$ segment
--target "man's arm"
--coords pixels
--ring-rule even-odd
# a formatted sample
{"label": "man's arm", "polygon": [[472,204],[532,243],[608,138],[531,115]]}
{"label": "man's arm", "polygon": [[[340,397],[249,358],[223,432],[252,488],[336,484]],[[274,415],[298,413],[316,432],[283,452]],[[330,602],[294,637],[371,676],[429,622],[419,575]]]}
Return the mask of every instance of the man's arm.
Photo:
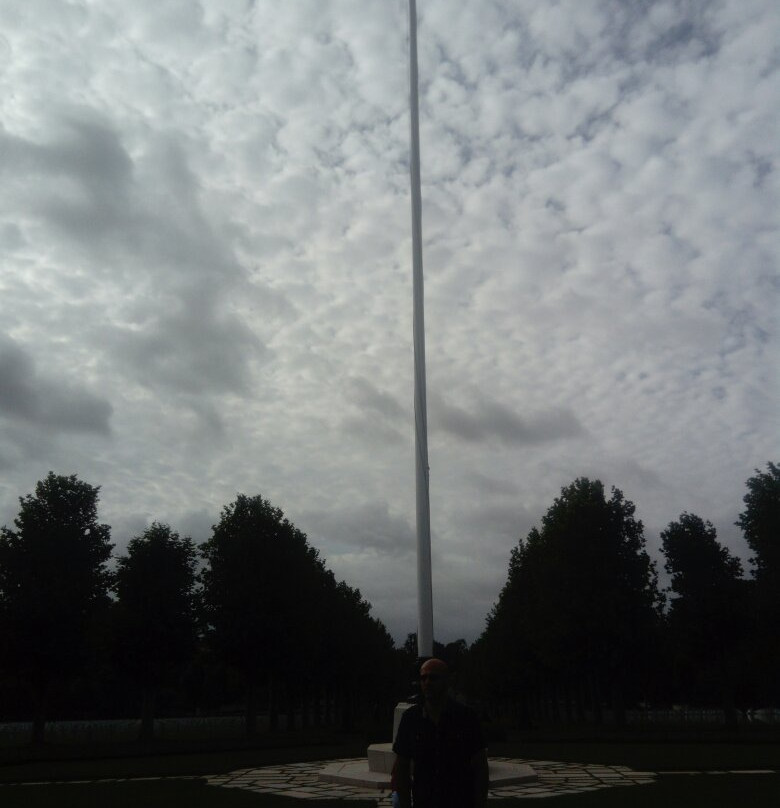
{"label": "man's arm", "polygon": [[394,774],[395,787],[400,799],[400,808],[411,808],[411,763],[409,758],[396,754],[395,758],[395,762],[393,770]]}
{"label": "man's arm", "polygon": [[473,774],[474,800],[474,804],[475,808],[485,808],[488,796],[489,776],[489,770],[486,750],[484,748],[473,755],[471,762],[471,766]]}

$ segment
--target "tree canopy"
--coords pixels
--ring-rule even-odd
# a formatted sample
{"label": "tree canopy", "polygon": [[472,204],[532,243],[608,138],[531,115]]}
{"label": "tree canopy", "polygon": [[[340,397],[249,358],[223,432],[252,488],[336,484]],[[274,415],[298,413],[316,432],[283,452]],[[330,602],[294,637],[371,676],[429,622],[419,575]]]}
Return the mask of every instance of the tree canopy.
{"label": "tree canopy", "polygon": [[[33,696],[35,738],[41,741],[48,696],[53,713],[62,699],[100,713],[112,705],[134,716],[140,691],[147,735],[157,695],[165,711],[237,707],[246,691],[247,732],[253,733],[256,708],[287,714],[289,724],[339,720],[347,728],[359,716],[388,717],[397,698],[407,696],[416,649],[413,634],[399,650],[359,589],[337,579],[303,532],[262,496],[239,495],[223,510],[209,540],[199,546],[159,521],[131,540],[110,574],[110,528],[97,520],[98,487],[52,472],[23,498],[13,527],[0,530],[0,674],[0,710],[27,717],[22,682]],[[754,577],[744,578],[740,560],[718,542],[714,525],[687,511],[661,531],[661,546],[670,582],[667,612],[634,505],[615,487],[606,495],[602,482],[581,477],[562,489],[538,524],[511,551],[506,580],[479,639],[469,647],[464,640],[434,647],[458,674],[458,692],[480,699],[483,711],[519,722],[601,720],[609,707],[618,722],[627,706],[649,703],[720,704],[735,721],[737,708],[775,703],[780,690],[780,647],[775,636],[780,619],[780,466],[772,463],[749,479],[738,523],[753,554]]]}
{"label": "tree canopy", "polygon": [[742,563],[718,542],[715,527],[694,514],[683,513],[676,522],[671,522],[661,534],[666,569],[671,577],[670,589],[672,593],[668,618],[670,648],[677,695],[689,699],[693,696],[705,703],[722,703],[733,723],[737,720],[734,710],[740,669],[736,661],[739,647],[750,628],[747,613],[747,592],[742,576]]}
{"label": "tree canopy", "polygon": [[369,616],[370,607],[358,590],[336,581],[304,534],[293,525],[280,510],[259,495],[251,497],[241,494],[225,508],[210,540],[200,547],[207,564],[202,573],[204,611],[211,643],[245,678],[248,687],[247,731],[254,732],[253,689],[258,682],[268,682],[273,714],[275,694],[282,689],[284,698],[307,693],[311,687],[339,679],[344,687],[350,682],[355,683],[363,667],[381,669],[377,659],[385,647],[392,649],[392,642],[383,625]]}
{"label": "tree canopy", "polygon": [[282,511],[258,495],[252,498],[240,493],[234,502],[225,507],[210,539],[200,547],[208,566],[202,572],[204,608],[211,638],[229,660],[251,677],[277,670],[284,659],[295,653],[308,629],[308,618],[312,613],[317,578],[324,572],[317,550],[309,545],[306,536],[287,520]]}
{"label": "tree canopy", "polygon": [[747,480],[748,493],[744,497],[745,509],[740,516],[736,524],[742,528],[746,540],[754,555],[752,560],[756,567],[757,578],[770,577],[776,581],[780,579],[780,465],[768,461],[766,472],[755,470],[755,475]]}
{"label": "tree canopy", "polygon": [[97,610],[107,605],[110,576],[106,566],[112,550],[109,526],[97,521],[98,488],[75,477],[50,474],[37,484],[34,493],[20,498],[20,512],[14,523],[16,530],[3,527],[0,531],[0,623],[2,627],[4,665],[9,667],[31,687],[36,705],[36,737],[41,740],[46,691],[53,681],[71,676],[84,664],[89,650],[89,631]]}
{"label": "tree canopy", "polygon": [[671,576],[671,589],[675,596],[671,602],[672,611],[682,606],[686,600],[699,599],[716,596],[720,586],[742,576],[742,566],[740,560],[732,555],[729,550],[718,543],[716,531],[713,525],[694,514],[683,513],[676,522],[671,522],[661,535],[666,570]]}
{"label": "tree canopy", "polygon": [[615,487],[607,500],[601,481],[579,478],[562,490],[543,518],[541,529],[533,528],[512,552],[507,581],[488,620],[482,643],[489,675],[499,693],[513,687],[545,694],[556,706],[560,701],[552,692],[562,692],[567,709],[582,711],[587,701],[597,715],[605,698],[620,710],[626,689],[643,679],[643,662],[654,635],[660,604],[654,566],[645,550],[642,523],[634,519],[634,505]]}
{"label": "tree canopy", "polygon": [[775,704],[780,697],[780,644],[777,640],[777,628],[780,624],[780,465],[768,462],[766,471],[755,470],[755,474],[746,481],[748,491],[743,500],[745,507],[736,524],[742,528],[747,543],[754,554],[751,560],[755,567],[755,611],[757,623],[754,640],[755,667],[760,681],[759,690],[763,699]]}
{"label": "tree canopy", "polygon": [[170,681],[192,656],[195,648],[197,619],[194,587],[197,556],[194,544],[190,538],[182,538],[166,524],[153,523],[143,534],[129,541],[126,555],[118,559],[114,588],[118,599],[114,610],[115,642],[115,657],[123,670],[143,691],[143,714],[142,737],[149,738],[153,733],[153,713],[155,690]]}

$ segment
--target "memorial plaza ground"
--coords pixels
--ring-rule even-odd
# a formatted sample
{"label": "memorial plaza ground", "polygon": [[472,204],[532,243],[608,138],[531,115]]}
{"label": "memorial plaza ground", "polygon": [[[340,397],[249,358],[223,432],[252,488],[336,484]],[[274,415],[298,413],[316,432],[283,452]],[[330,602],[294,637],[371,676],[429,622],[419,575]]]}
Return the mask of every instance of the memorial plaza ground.
{"label": "memorial plaza ground", "polygon": [[[51,806],[95,807],[156,806],[275,808],[317,808],[342,805],[352,808],[390,806],[388,792],[322,782],[317,773],[332,761],[355,759],[359,741],[311,746],[228,750],[183,754],[132,755],[127,757],[59,760],[51,752],[49,760],[5,761],[0,768],[0,805],[4,808]],[[629,806],[633,808],[680,806],[779,808],[780,804],[780,744],[765,741],[761,743],[586,743],[580,742],[506,743],[491,746],[491,760],[528,762],[539,776],[535,782],[490,791],[491,808],[541,801],[545,807],[590,808],[594,806]]]}

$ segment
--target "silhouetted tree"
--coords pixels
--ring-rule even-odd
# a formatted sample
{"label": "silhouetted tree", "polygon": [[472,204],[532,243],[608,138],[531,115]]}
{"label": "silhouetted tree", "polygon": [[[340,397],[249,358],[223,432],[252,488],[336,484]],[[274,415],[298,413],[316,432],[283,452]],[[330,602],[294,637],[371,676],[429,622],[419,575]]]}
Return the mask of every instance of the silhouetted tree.
{"label": "silhouetted tree", "polygon": [[255,690],[260,681],[267,681],[272,698],[284,680],[284,674],[296,663],[304,664],[314,633],[313,629],[324,568],[316,550],[309,545],[306,536],[284,517],[283,512],[258,495],[253,497],[239,494],[235,502],[225,507],[210,539],[200,547],[208,566],[202,572],[204,612],[212,644],[224,658],[244,675],[247,685],[247,734],[254,735],[256,726]]}
{"label": "silhouetted tree", "polygon": [[166,524],[153,523],[142,535],[134,538],[128,544],[127,555],[118,559],[115,588],[118,599],[114,609],[116,633],[116,657],[122,668],[142,690],[142,719],[141,738],[148,741],[153,737],[155,698],[159,688],[171,682],[194,654],[196,638],[195,568],[196,564],[196,550],[191,538],[182,538]]}
{"label": "silhouetted tree", "polygon": [[759,581],[765,577],[774,579],[780,576],[780,466],[769,461],[766,473],[755,469],[755,475],[747,480],[748,493],[744,497],[745,509],[736,523],[743,531],[748,545],[755,555],[751,560],[756,565],[756,577]]}
{"label": "silhouetted tree", "polygon": [[736,724],[735,699],[742,662],[741,655],[748,630],[747,605],[741,562],[718,542],[715,527],[694,514],[683,513],[677,521],[672,523],[661,533],[662,547],[666,558],[665,567],[671,578],[671,597],[668,620],[675,670],[682,691],[677,695],[687,701],[707,703],[720,699],[725,709],[728,723]]}
{"label": "silhouetted tree", "polygon": [[4,526],[0,532],[0,632],[4,662],[30,689],[34,706],[33,739],[38,743],[43,742],[47,695],[53,683],[69,678],[82,668],[89,652],[89,636],[98,611],[107,606],[110,577],[105,565],[111,554],[110,527],[97,521],[98,488],[79,480],[75,475],[61,476],[50,472],[46,479],[38,482],[34,493],[20,498],[20,510],[13,530]]}
{"label": "silhouetted tree", "polygon": [[321,633],[323,642],[318,664],[319,678],[326,683],[331,692],[337,694],[342,728],[351,729],[357,714],[369,707],[372,718],[379,718],[392,703],[395,697],[395,673],[393,641],[384,625],[370,614],[371,604],[362,597],[360,590],[334,578],[328,573],[330,580],[326,599],[322,602],[323,614],[327,622]]}
{"label": "silhouetted tree", "polygon": [[[406,655],[411,663],[416,663],[418,658],[417,631],[408,633],[403,646],[403,651]],[[445,645],[434,638],[433,643],[433,657],[443,659]]]}
{"label": "silhouetted tree", "polygon": [[622,720],[626,700],[641,695],[662,601],[658,591],[654,565],[645,550],[642,523],[634,518],[635,507],[616,487],[606,500],[602,482],[580,478],[564,489],[543,518],[541,530],[534,527],[512,552],[506,584],[490,617],[479,646],[487,679],[506,700],[522,692],[525,698],[535,698],[534,713],[556,719],[562,705],[567,721],[584,715],[585,704],[589,703],[599,721],[603,702],[611,702],[617,722]]}
{"label": "silhouetted tree", "polygon": [[780,466],[769,461],[766,472],[755,470],[755,475],[746,481],[748,492],[744,497],[745,510],[740,515],[736,524],[741,527],[748,545],[754,554],[751,560],[755,567],[755,604],[756,630],[754,640],[754,660],[760,674],[760,696],[769,703],[776,703],[780,698],[780,644],[777,639],[778,626],[780,626]]}
{"label": "silhouetted tree", "polygon": [[537,606],[535,599],[543,594],[529,578],[534,562],[527,563],[528,543],[538,542],[538,530],[533,529],[525,541],[521,540],[511,552],[506,583],[500,592],[498,600],[488,616],[485,631],[471,648],[472,672],[476,685],[481,689],[487,704],[498,704],[503,712],[508,707],[512,710],[515,724],[525,727],[530,723],[532,713],[541,714],[543,698],[547,689],[547,675],[540,648],[535,643],[536,630],[534,623]]}

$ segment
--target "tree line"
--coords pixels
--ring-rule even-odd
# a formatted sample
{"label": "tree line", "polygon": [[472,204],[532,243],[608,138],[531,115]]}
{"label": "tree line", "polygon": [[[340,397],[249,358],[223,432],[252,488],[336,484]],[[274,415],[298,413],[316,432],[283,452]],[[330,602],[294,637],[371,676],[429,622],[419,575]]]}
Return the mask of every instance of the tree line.
{"label": "tree line", "polygon": [[473,695],[522,726],[547,721],[603,721],[605,710],[618,725],[625,720],[626,707],[679,705],[723,707],[727,723],[736,725],[738,708],[780,705],[780,466],[771,463],[748,479],[743,511],[737,522],[753,555],[754,576],[745,577],[741,561],[719,543],[713,524],[687,511],[661,531],[662,550],[670,584],[665,592],[659,588],[656,566],[647,553],[642,522],[635,518],[635,506],[615,487],[608,496],[601,482],[580,477],[562,490],[540,523],[512,550],[507,580],[478,640],[470,647],[469,687]]}
{"label": "tree line", "polygon": [[[46,716],[95,718],[141,715],[141,737],[153,737],[155,715],[205,713],[241,707],[248,736],[255,734],[260,710],[274,729],[285,716],[288,725],[352,724],[366,718],[388,720],[394,702],[407,695],[417,645],[413,634],[399,649],[359,591],[336,578],[304,534],[263,496],[240,495],[223,509],[209,539],[200,545],[158,521],[133,538],[112,566],[111,528],[98,520],[99,487],[51,472],[21,501],[14,527],[0,529],[0,719],[33,719],[34,740],[43,741]],[[634,505],[615,487],[608,495],[600,481],[580,478],[563,488],[540,522],[512,551],[506,581],[479,637],[470,647],[463,639],[434,648],[458,672],[458,689],[481,704],[485,714],[526,726],[541,722],[624,721],[626,709],[640,705],[722,706],[732,724],[740,707],[780,705],[780,466],[772,463],[749,479],[738,524],[752,553],[753,576],[746,577],[740,560],[718,542],[714,526],[693,513],[683,513],[660,534],[670,586],[663,592]]]}
{"label": "tree line", "polygon": [[268,714],[272,728],[278,725],[280,713],[312,725],[337,721],[348,727],[356,715],[389,702],[398,688],[399,662],[391,637],[359,590],[337,580],[301,531],[262,496],[240,495],[224,508],[210,538],[199,547],[166,524],[154,523],[132,541],[111,570],[110,527],[97,521],[99,489],[75,477],[50,474],[22,499],[13,530],[3,526],[0,538],[0,715],[17,717],[20,694],[33,718],[33,741],[43,742],[45,721],[51,710],[92,717],[141,712],[141,738],[150,739],[161,696],[167,709],[188,713],[212,710],[231,700],[244,707],[247,735],[256,733],[258,709]]}

